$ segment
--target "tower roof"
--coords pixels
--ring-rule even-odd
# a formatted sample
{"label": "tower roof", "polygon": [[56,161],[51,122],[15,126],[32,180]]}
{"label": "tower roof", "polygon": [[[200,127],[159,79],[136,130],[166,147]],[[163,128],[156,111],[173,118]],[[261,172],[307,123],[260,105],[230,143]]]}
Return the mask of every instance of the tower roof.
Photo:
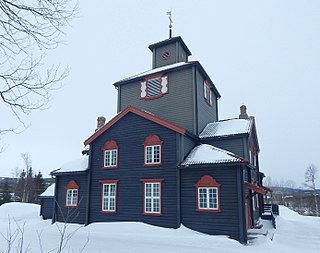
{"label": "tower roof", "polygon": [[182,44],[181,45],[185,51],[190,57],[191,53],[190,51],[180,36],[176,36],[178,37],[173,37],[156,43],[152,44],[148,47],[152,52],[153,50],[153,49],[158,47],[165,46],[174,42],[178,41]]}

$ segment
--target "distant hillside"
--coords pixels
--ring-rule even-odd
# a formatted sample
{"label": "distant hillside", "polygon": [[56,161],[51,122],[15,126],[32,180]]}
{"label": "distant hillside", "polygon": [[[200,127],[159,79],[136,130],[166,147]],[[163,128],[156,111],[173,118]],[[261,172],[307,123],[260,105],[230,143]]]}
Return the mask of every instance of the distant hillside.
{"label": "distant hillside", "polygon": [[[286,206],[295,211],[301,214],[306,215],[317,215],[315,200],[315,196],[316,194],[317,203],[320,203],[320,189],[317,189],[315,192],[311,190],[307,189],[300,189],[285,187],[269,187],[274,191],[266,197],[265,202],[270,203],[282,205]],[[318,213],[319,216],[319,210]]]}
{"label": "distant hillside", "polygon": [[[280,187],[272,186],[268,188],[270,188],[274,191],[272,192],[282,192],[284,194],[289,195],[298,194],[309,195],[313,195],[314,193],[315,192],[309,189],[294,188],[286,187]],[[317,195],[320,194],[320,189],[317,189],[316,192]]]}

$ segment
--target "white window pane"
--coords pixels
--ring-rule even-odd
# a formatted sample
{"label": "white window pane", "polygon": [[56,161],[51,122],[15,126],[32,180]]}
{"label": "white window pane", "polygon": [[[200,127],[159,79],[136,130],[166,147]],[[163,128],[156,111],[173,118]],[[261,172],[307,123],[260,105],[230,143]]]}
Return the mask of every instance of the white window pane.
{"label": "white window pane", "polygon": [[153,204],[153,212],[160,212],[160,199],[154,199]]}

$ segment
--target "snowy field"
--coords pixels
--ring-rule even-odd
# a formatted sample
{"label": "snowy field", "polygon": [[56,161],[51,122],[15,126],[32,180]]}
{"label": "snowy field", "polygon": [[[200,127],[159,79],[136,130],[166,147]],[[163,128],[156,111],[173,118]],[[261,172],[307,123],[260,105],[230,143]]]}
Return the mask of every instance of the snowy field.
{"label": "snowy field", "polygon": [[[196,253],[194,252],[209,253],[216,252],[220,253],[229,252],[235,253],[239,252],[248,253],[252,252],[267,253],[283,252],[298,253],[320,253],[320,218],[301,216],[294,212],[284,207],[280,207],[281,216],[277,217],[278,229],[273,229],[267,220],[264,223],[264,228],[270,230],[267,236],[261,236],[251,241],[245,246],[224,236],[210,236],[195,232],[183,227],[176,230],[162,228],[151,226],[141,223],[97,223],[89,225],[85,227],[73,224],[66,227],[66,237],[71,236],[62,252],[79,252],[86,245],[82,252],[131,252],[148,253],[171,252]],[[63,229],[63,223],[51,224],[50,220],[43,220],[39,215],[39,205],[32,204],[12,203],[0,205],[0,252],[7,252],[7,240],[10,234],[13,236],[12,252],[17,252],[16,248],[20,241],[21,237],[21,233],[16,237],[16,231],[17,227],[24,231],[23,242],[23,252],[57,252],[60,239],[59,229]]]}

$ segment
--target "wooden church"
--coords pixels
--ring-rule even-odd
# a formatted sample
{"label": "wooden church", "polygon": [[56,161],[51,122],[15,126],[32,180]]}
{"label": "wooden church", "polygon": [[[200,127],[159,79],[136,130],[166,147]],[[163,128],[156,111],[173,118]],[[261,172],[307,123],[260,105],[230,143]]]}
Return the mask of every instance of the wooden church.
{"label": "wooden church", "polygon": [[244,104],[240,108],[240,115],[236,118],[220,120],[218,116],[218,101],[220,94],[206,71],[198,61],[189,61],[190,51],[180,36],[170,38],[148,46],[152,53],[152,69],[117,82],[113,84],[118,92],[117,110],[118,114],[107,123],[103,117],[99,117],[96,131],[84,141],[85,148],[81,159],[64,165],[52,172],[56,180],[55,187],[51,199],[44,194],[42,199],[41,214],[45,218],[52,218],[53,221],[87,224],[95,222],[118,222],[125,221],[140,222],[168,228],[177,228],[183,225],[193,230],[212,235],[226,235],[243,243],[247,242],[247,230],[256,226],[263,209],[263,196],[269,189],[262,186],[263,173],[259,169],[259,146],[254,117],[248,116]]}

